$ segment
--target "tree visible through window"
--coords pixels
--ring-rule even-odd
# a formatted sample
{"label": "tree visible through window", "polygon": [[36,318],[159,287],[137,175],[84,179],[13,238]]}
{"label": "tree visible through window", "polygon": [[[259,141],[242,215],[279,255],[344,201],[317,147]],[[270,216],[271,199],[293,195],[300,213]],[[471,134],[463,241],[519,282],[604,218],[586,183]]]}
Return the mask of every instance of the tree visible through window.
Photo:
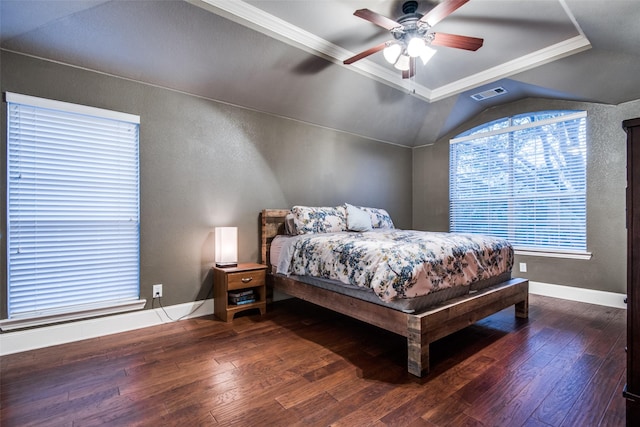
{"label": "tree visible through window", "polygon": [[490,122],[462,134],[450,141],[450,231],[489,234],[506,238],[518,249],[529,250],[586,252],[586,111],[545,111],[519,115]]}

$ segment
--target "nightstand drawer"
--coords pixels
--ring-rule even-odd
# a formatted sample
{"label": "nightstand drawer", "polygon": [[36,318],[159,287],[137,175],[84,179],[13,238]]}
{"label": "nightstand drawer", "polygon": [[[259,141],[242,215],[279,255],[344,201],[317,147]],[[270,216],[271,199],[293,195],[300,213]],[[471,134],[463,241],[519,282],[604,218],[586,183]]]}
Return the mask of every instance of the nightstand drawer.
{"label": "nightstand drawer", "polygon": [[233,273],[229,273],[227,276],[227,290],[233,290],[261,286],[265,285],[265,270],[254,270],[250,271],[246,271]]}

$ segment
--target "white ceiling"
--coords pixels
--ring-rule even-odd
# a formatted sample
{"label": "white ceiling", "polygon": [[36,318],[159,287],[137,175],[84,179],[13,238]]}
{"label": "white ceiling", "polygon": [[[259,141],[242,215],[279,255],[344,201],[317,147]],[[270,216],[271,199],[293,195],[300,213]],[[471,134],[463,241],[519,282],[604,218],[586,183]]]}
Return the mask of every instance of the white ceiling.
{"label": "white ceiling", "polygon": [[[526,97],[549,97],[616,104],[640,98],[640,89],[636,76],[640,75],[640,0],[471,0],[435,26],[433,30],[484,38],[484,46],[475,52],[442,47],[426,66],[419,65],[415,78],[405,79],[377,53],[351,65],[342,65],[344,59],[391,38],[387,31],[352,14],[357,9],[366,8],[394,19],[401,15],[401,1],[363,0],[191,0],[187,2],[158,0],[134,1],[110,0],[0,0],[0,45],[4,50],[31,55],[165,87],[396,144],[414,146],[431,143],[486,108]],[[474,102],[468,95],[500,85],[508,91],[507,95]],[[422,0],[417,11],[424,13],[434,5]]]}

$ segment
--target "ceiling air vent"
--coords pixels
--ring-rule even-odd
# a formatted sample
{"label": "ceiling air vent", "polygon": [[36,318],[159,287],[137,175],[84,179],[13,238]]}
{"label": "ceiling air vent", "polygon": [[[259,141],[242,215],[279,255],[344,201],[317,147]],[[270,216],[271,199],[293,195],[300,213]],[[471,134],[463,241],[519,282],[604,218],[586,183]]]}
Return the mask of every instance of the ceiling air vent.
{"label": "ceiling air vent", "polygon": [[495,97],[496,96],[502,95],[507,93],[506,89],[502,87],[497,87],[484,91],[471,95],[471,96],[474,100],[479,101]]}

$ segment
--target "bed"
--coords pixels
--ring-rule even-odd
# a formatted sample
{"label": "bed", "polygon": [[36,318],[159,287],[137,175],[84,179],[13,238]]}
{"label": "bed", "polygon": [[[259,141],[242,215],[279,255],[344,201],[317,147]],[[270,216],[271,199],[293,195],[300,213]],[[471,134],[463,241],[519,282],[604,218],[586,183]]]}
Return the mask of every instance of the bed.
{"label": "bed", "polygon": [[429,373],[429,344],[474,323],[483,318],[514,305],[516,318],[528,318],[528,280],[510,277],[510,273],[499,275],[491,280],[483,281],[482,286],[468,286],[463,294],[454,293],[442,298],[433,300],[425,307],[397,307],[372,299],[362,299],[357,293],[344,292],[334,286],[324,284],[301,276],[281,274],[277,272],[277,266],[272,264],[271,246],[277,236],[289,234],[285,225],[291,215],[291,209],[266,209],[261,212],[261,253],[262,263],[267,265],[267,285],[281,292],[343,314],[403,336],[407,338],[408,357],[407,366],[410,373],[419,377]]}

